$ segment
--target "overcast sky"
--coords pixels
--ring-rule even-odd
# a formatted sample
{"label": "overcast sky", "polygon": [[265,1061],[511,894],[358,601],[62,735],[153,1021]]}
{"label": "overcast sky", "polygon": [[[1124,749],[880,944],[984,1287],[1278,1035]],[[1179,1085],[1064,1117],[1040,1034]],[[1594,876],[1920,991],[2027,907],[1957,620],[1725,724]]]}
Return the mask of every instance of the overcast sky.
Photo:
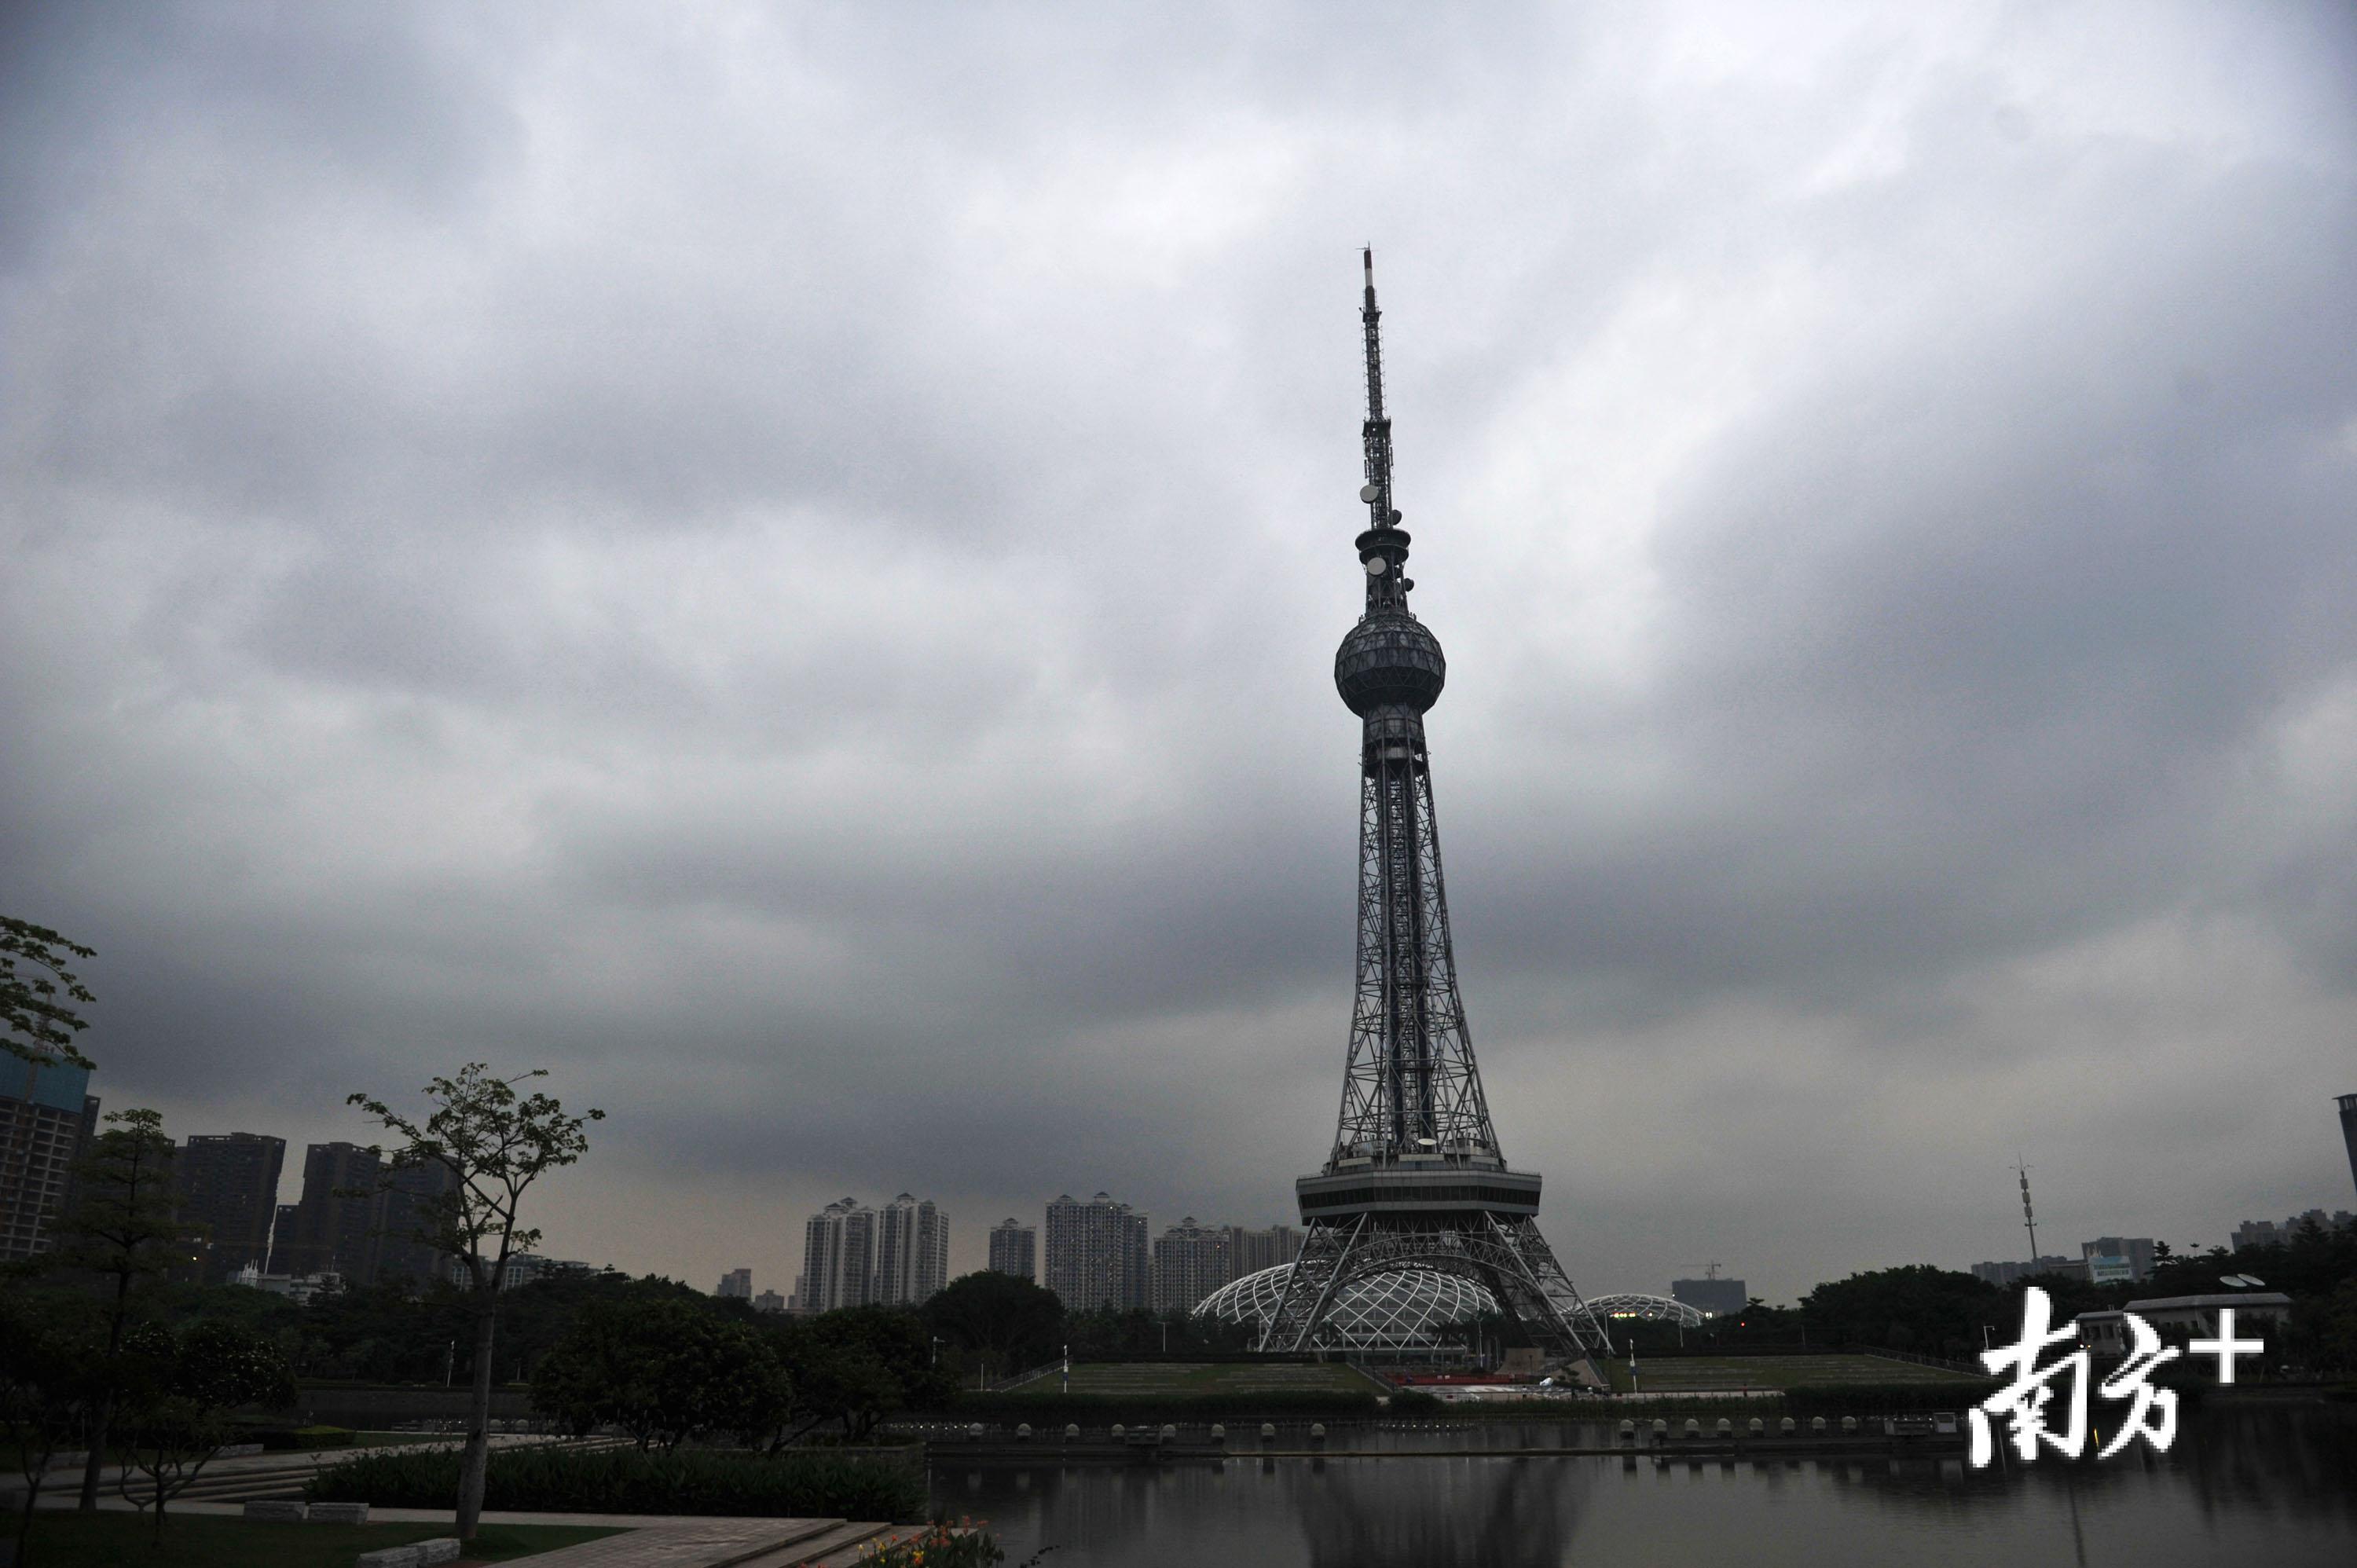
{"label": "overcast sky", "polygon": [[256,1130],[304,1141],[370,1136],[345,1093],[404,1094],[467,1059],[550,1069],[554,1093],[610,1116],[538,1207],[549,1252],[712,1283],[729,1266],[788,1290],[811,1209],[911,1189],[952,1211],[956,1266],[979,1266],[987,1224],[1101,1188],[1169,1220],[1279,1221],[1332,1133],[1351,984],[1358,737],[1329,663],[1360,604],[1358,245],[1374,244],[1417,607],[1449,651],[1450,684],[1428,723],[1464,994],[1507,1155],[1546,1177],[1544,1227],[1583,1290],[1655,1289],[1714,1259],[1774,1300],[1859,1268],[2021,1255],[2012,1160],[2029,1161],[2049,1251],[2112,1232],[2221,1242],[2237,1219],[2355,1204],[2330,1098],[2357,1086],[2357,33],[2346,5],[2175,6],[10,6],[0,61],[0,906],[93,944],[95,1092],[188,1133]]}

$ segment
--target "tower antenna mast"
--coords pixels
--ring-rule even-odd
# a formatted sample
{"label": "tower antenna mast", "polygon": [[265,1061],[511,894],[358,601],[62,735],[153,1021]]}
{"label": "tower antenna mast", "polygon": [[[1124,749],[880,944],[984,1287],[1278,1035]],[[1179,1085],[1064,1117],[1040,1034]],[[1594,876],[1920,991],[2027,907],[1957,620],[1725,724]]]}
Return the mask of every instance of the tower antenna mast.
{"label": "tower antenna mast", "polygon": [[1362,428],[1362,456],[1365,483],[1360,494],[1370,510],[1370,529],[1384,529],[1400,521],[1394,508],[1391,424],[1383,405],[1380,329],[1381,314],[1372,276],[1372,248],[1362,248],[1363,300],[1361,312],[1366,385],[1366,414]]}

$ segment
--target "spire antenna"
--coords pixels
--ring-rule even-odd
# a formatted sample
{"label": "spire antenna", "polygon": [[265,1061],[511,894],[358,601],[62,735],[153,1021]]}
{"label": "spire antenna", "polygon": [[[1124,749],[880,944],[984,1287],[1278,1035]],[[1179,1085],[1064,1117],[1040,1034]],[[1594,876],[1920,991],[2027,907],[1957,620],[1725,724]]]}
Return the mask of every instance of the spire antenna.
{"label": "spire antenna", "polygon": [[1370,508],[1370,528],[1382,529],[1394,526],[1391,431],[1383,403],[1379,309],[1372,274],[1372,247],[1362,249],[1364,288],[1361,316],[1364,349],[1367,412],[1362,429],[1363,463],[1365,484],[1361,496]]}
{"label": "spire antenna", "polygon": [[1359,497],[1369,509],[1368,527],[1356,542],[1367,574],[1366,607],[1371,614],[1379,608],[1405,609],[1408,583],[1400,574],[1406,562],[1409,535],[1398,527],[1401,515],[1394,505],[1391,423],[1383,405],[1379,308],[1373,281],[1371,246],[1361,248],[1364,287],[1361,313],[1366,381],[1366,416],[1362,425],[1362,463],[1364,480]]}

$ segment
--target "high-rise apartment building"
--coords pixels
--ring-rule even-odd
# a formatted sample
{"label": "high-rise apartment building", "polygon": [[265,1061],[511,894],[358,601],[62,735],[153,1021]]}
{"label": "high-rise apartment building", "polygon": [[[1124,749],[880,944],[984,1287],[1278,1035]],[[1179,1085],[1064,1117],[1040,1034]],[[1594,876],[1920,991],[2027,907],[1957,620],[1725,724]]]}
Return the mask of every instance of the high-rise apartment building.
{"label": "high-rise apartment building", "polygon": [[991,1271],[1037,1283],[1037,1228],[1023,1225],[1010,1216],[989,1231],[987,1268]]}
{"label": "high-rise apartment building", "polygon": [[361,1250],[362,1265],[353,1283],[384,1283],[404,1282],[420,1286],[447,1272],[448,1255],[436,1245],[449,1197],[457,1192],[457,1173],[438,1160],[398,1167],[382,1174],[370,1204],[367,1239]]}
{"label": "high-rise apartment building", "polygon": [[380,1155],[367,1148],[341,1142],[307,1147],[302,1193],[288,1224],[280,1224],[272,1242],[269,1273],[299,1277],[334,1272],[353,1283],[366,1279],[371,1251],[371,1219],[382,1170]]}
{"label": "high-rise apartment building", "polygon": [[765,1314],[784,1314],[788,1309],[788,1298],[772,1290],[762,1292],[753,1297],[752,1304],[755,1311]]}
{"label": "high-rise apartment building", "polygon": [[1226,1227],[1232,1280],[1292,1262],[1300,1255],[1304,1233],[1294,1227],[1281,1224],[1255,1230],[1238,1226]]}
{"label": "high-rise apartment building", "polygon": [[2336,1100],[2341,1125],[2350,1164],[2352,1184],[2357,1184],[2357,1092],[2338,1096]]}
{"label": "high-rise apartment building", "polygon": [[721,1277],[716,1294],[722,1298],[744,1299],[749,1301],[755,1297],[752,1288],[752,1270],[748,1267],[728,1271]]}
{"label": "high-rise apartment building", "polygon": [[1201,1226],[1189,1215],[1156,1240],[1153,1246],[1152,1283],[1154,1310],[1165,1314],[1188,1311],[1232,1278],[1230,1228]]}
{"label": "high-rise apartment building", "polygon": [[1065,1194],[1046,1206],[1046,1285],[1058,1295],[1068,1310],[1141,1308],[1151,1305],[1151,1276],[1147,1240],[1147,1217],[1100,1192],[1084,1204]]}
{"label": "high-rise apartment building", "polygon": [[284,1139],[248,1133],[189,1136],[176,1154],[174,1173],[178,1219],[203,1230],[197,1242],[203,1283],[221,1284],[250,1262],[259,1269],[266,1263],[285,1147]]}
{"label": "high-rise apartment building", "polygon": [[874,1298],[877,1214],[848,1196],[831,1204],[806,1222],[802,1299],[804,1311],[822,1312],[868,1304]]}
{"label": "high-rise apartment building", "polygon": [[871,1300],[885,1305],[919,1305],[939,1292],[947,1282],[948,1254],[947,1219],[930,1199],[920,1202],[905,1191],[885,1206],[877,1217],[875,1281]]}
{"label": "high-rise apartment building", "polygon": [[72,1165],[95,1130],[98,1101],[85,1093],[90,1071],[60,1063],[38,1064],[0,1054],[0,1262],[21,1260],[50,1250],[70,1193]]}

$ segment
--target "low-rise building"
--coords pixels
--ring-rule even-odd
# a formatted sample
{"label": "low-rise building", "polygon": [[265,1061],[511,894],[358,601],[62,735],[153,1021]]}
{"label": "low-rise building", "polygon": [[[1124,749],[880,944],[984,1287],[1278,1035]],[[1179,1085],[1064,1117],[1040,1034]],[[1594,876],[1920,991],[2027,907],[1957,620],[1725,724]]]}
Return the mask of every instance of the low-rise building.
{"label": "low-rise building", "polygon": [[2096,1284],[2140,1282],[2150,1277],[2155,1243],[2151,1238],[2104,1237],[2081,1243],[2082,1259],[2089,1282]]}
{"label": "low-rise building", "polygon": [[333,1271],[300,1275],[264,1273],[258,1264],[249,1262],[229,1277],[228,1283],[287,1297],[301,1305],[306,1305],[317,1296],[342,1293],[347,1283],[342,1275]]}
{"label": "low-rise building", "polygon": [[2007,1289],[2024,1278],[2046,1275],[2083,1282],[2089,1278],[2087,1262],[2084,1258],[2075,1259],[2059,1255],[2044,1255],[2032,1262],[1986,1262],[1972,1265],[1970,1272],[1977,1278],[2000,1289]]}
{"label": "low-rise building", "polygon": [[1711,1316],[1737,1316],[1742,1314],[1749,1301],[1747,1282],[1740,1278],[1726,1278],[1711,1275],[1702,1279],[1675,1280],[1672,1283],[1671,1294],[1675,1301]]}

